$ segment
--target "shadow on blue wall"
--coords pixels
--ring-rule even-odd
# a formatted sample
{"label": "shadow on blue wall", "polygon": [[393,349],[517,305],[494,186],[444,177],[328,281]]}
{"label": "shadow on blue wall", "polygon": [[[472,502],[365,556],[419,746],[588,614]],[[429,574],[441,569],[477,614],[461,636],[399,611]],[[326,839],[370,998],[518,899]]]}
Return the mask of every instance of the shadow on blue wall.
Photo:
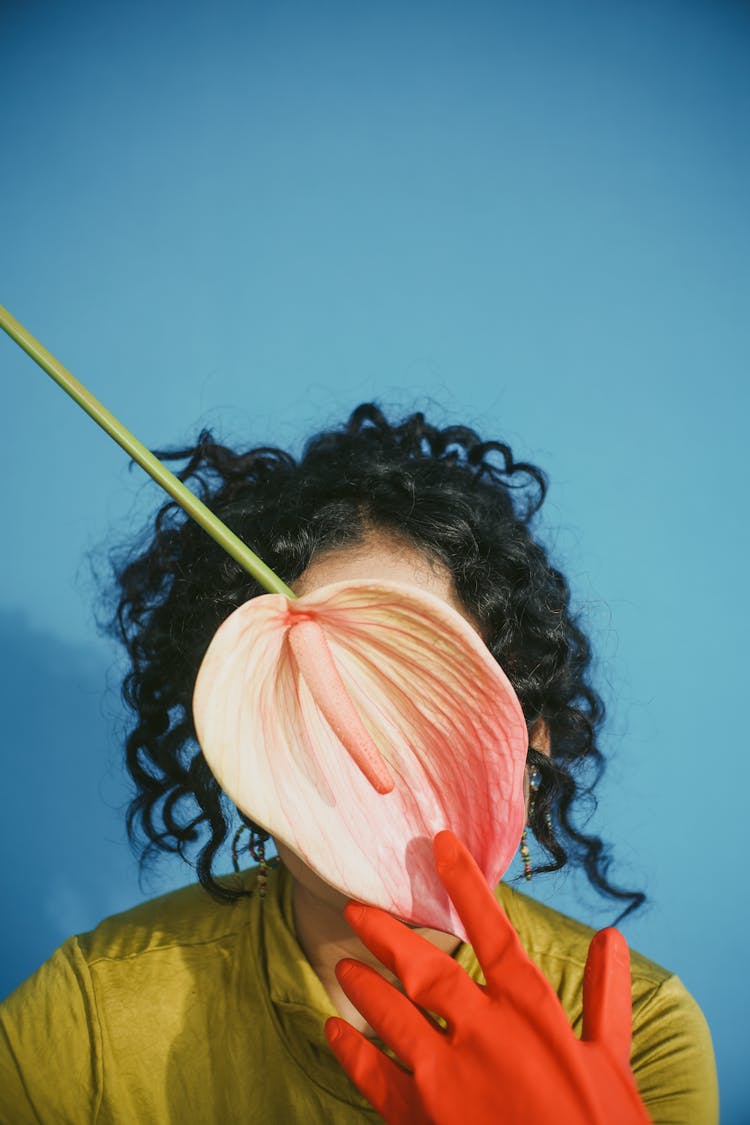
{"label": "shadow on blue wall", "polygon": [[0,998],[12,990],[72,933],[88,930],[106,915],[128,907],[143,897],[191,880],[188,868],[165,865],[173,877],[149,876],[142,890],[139,886],[137,866],[125,838],[124,811],[129,789],[114,741],[123,729],[123,716],[115,690],[106,690],[112,656],[96,646],[72,646],[55,636],[32,627],[21,614],[0,610],[0,652],[4,653],[0,678],[0,702],[3,721],[3,812],[1,824],[3,913],[10,923],[3,926],[0,941]]}

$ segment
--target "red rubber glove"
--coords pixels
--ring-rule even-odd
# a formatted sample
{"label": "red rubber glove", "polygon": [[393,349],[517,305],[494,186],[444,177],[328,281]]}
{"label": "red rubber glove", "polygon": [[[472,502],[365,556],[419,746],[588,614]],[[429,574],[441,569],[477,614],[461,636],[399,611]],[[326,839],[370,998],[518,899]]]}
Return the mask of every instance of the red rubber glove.
{"label": "red rubber glove", "polygon": [[[325,1029],[330,1046],[349,1076],[389,1125],[601,1125],[649,1125],[650,1119],[638,1094],[629,1064],[632,1014],[628,947],[622,935],[612,927],[598,932],[590,944],[583,985],[583,1036],[577,1039],[555,992],[528,956],[470,854],[453,834],[445,830],[435,837],[434,852],[439,877],[461,917],[488,984],[479,987],[454,960],[382,910],[350,902],[345,909],[346,919],[370,951],[403,983],[405,996],[370,967],[350,958],[339,962],[336,972],[343,989],[375,1031],[413,1073],[408,1073],[341,1018],[328,1019]],[[445,1017],[448,1027],[445,1032],[419,1008]]]}

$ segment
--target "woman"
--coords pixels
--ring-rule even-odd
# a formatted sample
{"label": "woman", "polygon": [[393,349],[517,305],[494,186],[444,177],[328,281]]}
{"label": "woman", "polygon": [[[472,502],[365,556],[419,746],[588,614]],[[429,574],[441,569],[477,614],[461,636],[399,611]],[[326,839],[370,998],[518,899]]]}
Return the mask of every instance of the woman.
{"label": "woman", "polygon": [[[171,503],[159,512],[152,541],[118,565],[118,601],[113,628],[132,660],[123,693],[135,717],[125,752],[136,790],[127,818],[131,835],[145,837],[145,858],[163,849],[183,854],[196,845],[199,883],[106,920],[91,933],[72,939],[6,1001],[0,1022],[0,1104],[8,1121],[354,1122],[380,1119],[333,1057],[324,1033],[325,1020],[340,1014],[368,1037],[374,1033],[339,983],[335,965],[345,957],[383,968],[342,916],[345,899],[280,843],[280,864],[270,870],[265,857],[266,833],[244,820],[258,867],[220,880],[213,869],[221,844],[235,836],[238,815],[219,787],[195,741],[191,704],[196,675],[211,638],[229,613],[261,590]],[[508,676],[520,701],[530,737],[525,790],[528,822],[545,860],[531,868],[526,833],[520,846],[528,874],[580,862],[593,885],[616,902],[621,916],[638,907],[644,896],[610,884],[603,843],[576,825],[576,804],[595,781],[602,757],[595,744],[603,706],[588,681],[589,643],[570,612],[568,587],[529,528],[544,499],[546,481],[536,466],[514,462],[510,449],[462,427],[435,429],[418,414],[392,426],[375,406],[364,405],[343,426],[312,438],[299,462],[280,450],[263,448],[235,454],[204,433],[196,447],[167,455],[186,464],[180,477],[300,595],[342,579],[390,579],[436,595],[471,623]],[[642,1101],[655,1122],[711,1122],[717,1118],[715,1076],[709,1032],[694,1002],[671,973],[635,954],[632,958],[633,1041],[631,1063]],[[501,884],[496,893],[527,955],[544,973],[576,1031],[581,1026],[583,969],[593,931]],[[422,930],[422,936],[479,981],[482,971],[471,948],[446,932]]]}

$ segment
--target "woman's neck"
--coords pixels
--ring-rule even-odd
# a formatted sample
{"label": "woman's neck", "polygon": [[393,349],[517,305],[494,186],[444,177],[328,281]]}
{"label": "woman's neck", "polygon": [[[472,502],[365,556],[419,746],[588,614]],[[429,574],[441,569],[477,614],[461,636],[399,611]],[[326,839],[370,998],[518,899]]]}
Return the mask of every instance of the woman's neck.
{"label": "woman's neck", "polygon": [[[393,983],[395,979],[364,945],[348,926],[342,914],[347,899],[315,876],[305,867],[301,879],[294,872],[295,863],[288,864],[293,880],[293,905],[296,937],[307,959],[321,981],[337,1011],[355,1027],[369,1037],[373,1037],[375,1033],[345,995],[335,976],[335,967],[338,961],[346,957],[354,958],[376,969],[384,978]],[[418,932],[434,945],[451,955],[461,942],[455,936],[431,929],[420,928]]]}

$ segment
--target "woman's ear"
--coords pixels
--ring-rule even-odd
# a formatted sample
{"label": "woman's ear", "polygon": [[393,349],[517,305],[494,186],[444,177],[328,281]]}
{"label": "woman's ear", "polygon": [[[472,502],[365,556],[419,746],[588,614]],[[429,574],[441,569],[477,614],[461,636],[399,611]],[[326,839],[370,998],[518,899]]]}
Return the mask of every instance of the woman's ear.
{"label": "woman's ear", "polygon": [[530,748],[535,750],[540,753],[550,756],[551,752],[551,742],[548,724],[544,719],[540,718],[533,725],[530,736]]}
{"label": "woman's ear", "polygon": [[[551,742],[549,729],[548,725],[544,719],[538,718],[532,726],[529,742],[530,749],[534,750],[547,756],[551,756]],[[528,813],[530,792],[529,779],[529,766],[527,765],[524,772],[524,803]]]}

